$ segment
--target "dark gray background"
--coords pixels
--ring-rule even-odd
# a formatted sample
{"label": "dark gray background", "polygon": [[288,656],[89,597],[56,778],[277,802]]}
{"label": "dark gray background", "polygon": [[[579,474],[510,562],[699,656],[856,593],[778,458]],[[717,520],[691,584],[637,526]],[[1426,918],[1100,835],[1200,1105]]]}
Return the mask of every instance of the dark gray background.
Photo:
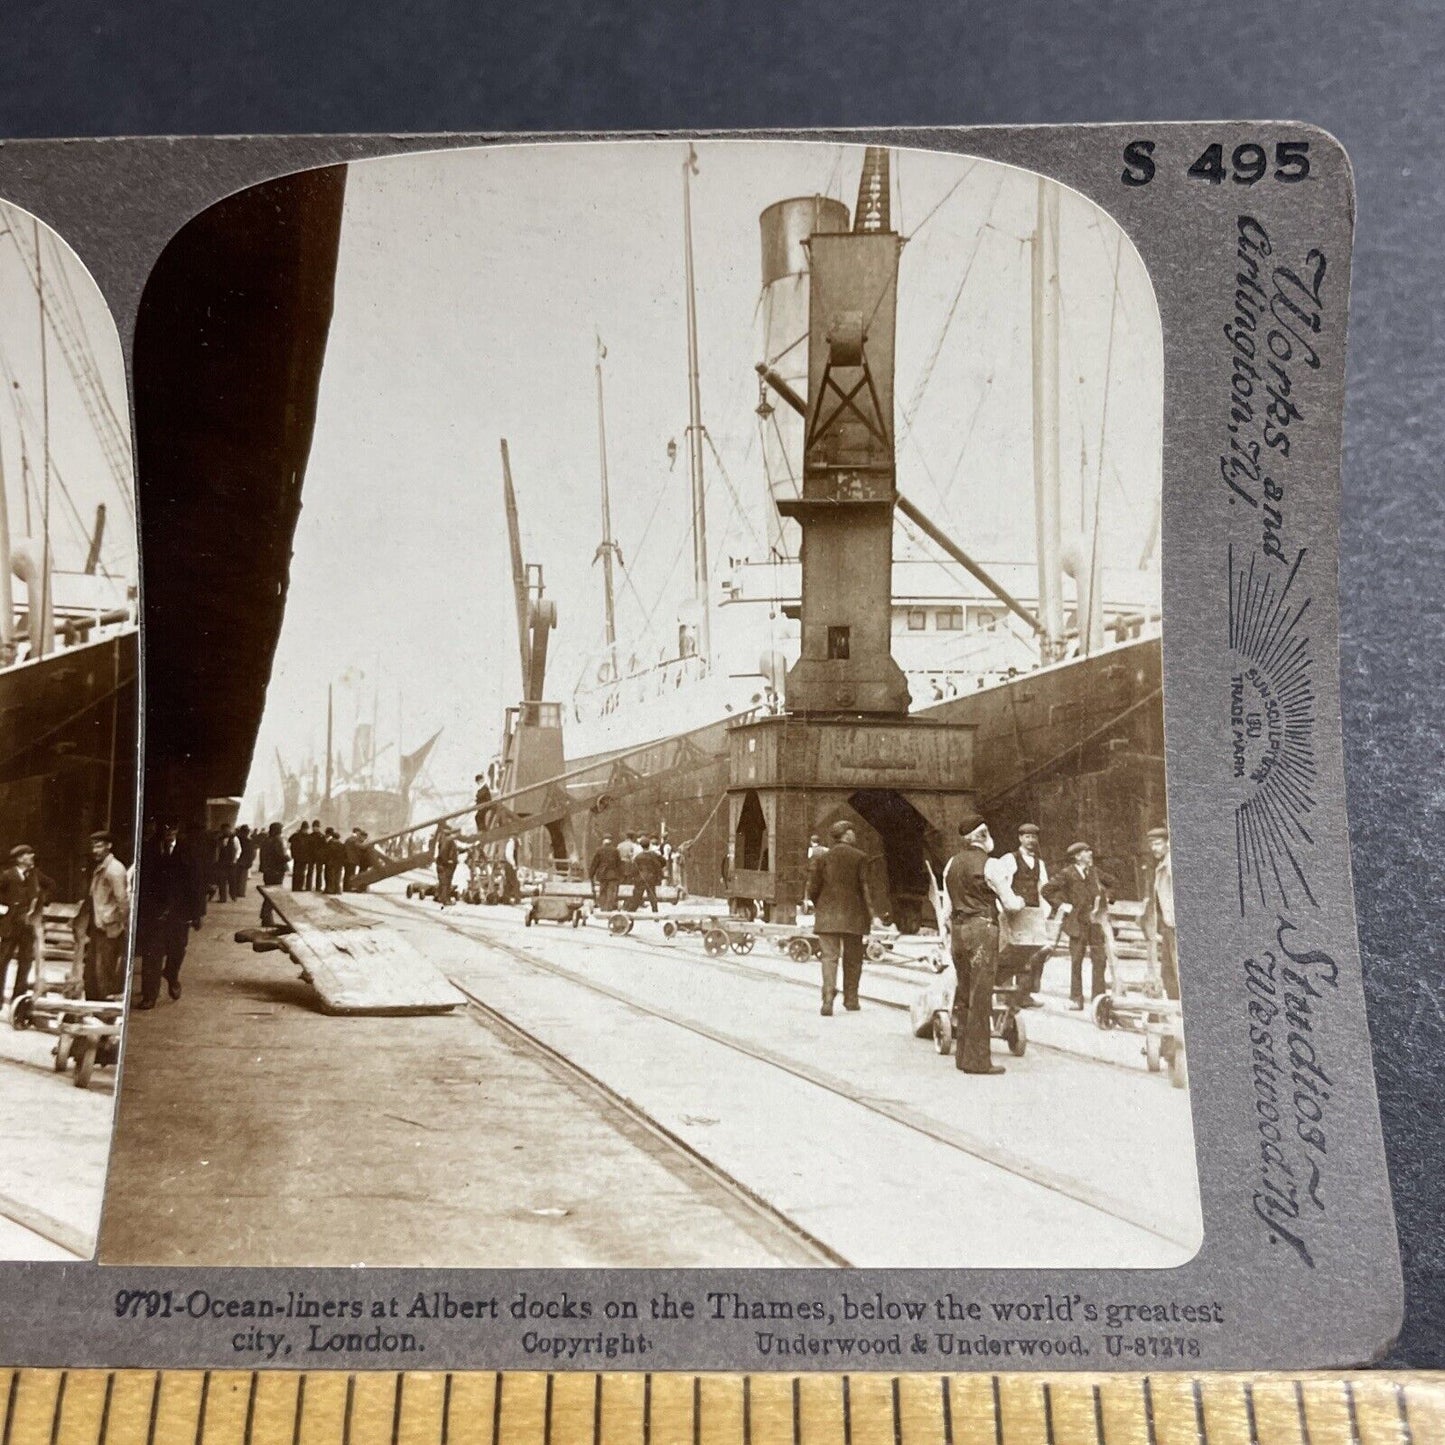
{"label": "dark gray background", "polygon": [[1359,203],[1346,422],[1341,584],[1344,713],[1356,889],[1380,1092],[1404,1255],[1409,1312],[1392,1363],[1445,1366],[1445,1239],[1438,1181],[1445,1173],[1445,984],[1438,963],[1444,929],[1436,901],[1442,794],[1440,712],[1445,673],[1439,456],[1445,445],[1445,354],[1439,300],[1445,197],[1438,76],[1445,71],[1445,11],[1426,0],[1384,5],[1157,0],[1146,8],[1051,6],[1036,0],[920,5],[870,3],[586,4],[306,3],[258,0],[131,3],[9,6],[0,54],[0,135],[960,124],[1247,117],[1298,117],[1333,130],[1354,157]]}

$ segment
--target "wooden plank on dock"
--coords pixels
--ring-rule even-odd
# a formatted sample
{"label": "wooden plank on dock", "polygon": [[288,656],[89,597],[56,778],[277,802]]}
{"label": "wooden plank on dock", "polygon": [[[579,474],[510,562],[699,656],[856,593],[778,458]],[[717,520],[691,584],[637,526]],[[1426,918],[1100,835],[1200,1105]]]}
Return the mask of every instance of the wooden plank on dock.
{"label": "wooden plank on dock", "polygon": [[465,1004],[465,998],[426,957],[389,926],[359,914],[339,896],[293,891],[279,887],[260,890],[293,931],[277,940],[319,995],[324,1012],[336,1014],[418,1014],[447,1012]]}

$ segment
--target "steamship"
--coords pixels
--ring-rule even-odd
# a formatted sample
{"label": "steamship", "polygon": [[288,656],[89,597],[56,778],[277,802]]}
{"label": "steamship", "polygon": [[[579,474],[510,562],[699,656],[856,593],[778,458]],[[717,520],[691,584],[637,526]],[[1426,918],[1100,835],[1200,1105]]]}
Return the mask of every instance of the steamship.
{"label": "steamship", "polygon": [[119,856],[128,863],[135,822],[139,632],[130,441],[123,399],[111,400],[106,378],[120,375],[118,348],[111,367],[90,333],[95,304],[77,298],[77,284],[90,287],[67,250],[25,213],[0,205],[7,238],[0,264],[35,295],[34,335],[13,319],[0,339],[0,369],[9,405],[0,425],[0,805],[0,848],[28,842],[64,900],[81,897],[88,874],[88,835],[99,828],[114,832]]}
{"label": "steamship", "polygon": [[[1081,479],[1080,530],[1068,538],[1060,524],[1060,377],[1059,186],[1039,177],[1034,229],[1025,246],[1027,280],[1018,290],[1032,357],[1032,440],[1037,556],[1001,561],[975,558],[912,501],[902,459],[895,517],[890,648],[907,682],[910,715],[973,727],[975,798],[1003,842],[1026,819],[1044,827],[1046,857],[1085,837],[1122,888],[1143,887],[1142,838],[1165,814],[1158,497],[1140,499],[1139,512],[1153,520],[1136,566],[1102,565],[1097,488],[1103,485],[1100,457],[1090,524],[1088,485]],[[570,698],[555,709],[571,779],[658,770],[666,779],[608,802],[606,826],[663,834],[688,850],[690,891],[724,896],[747,840],[733,835],[720,799],[728,781],[727,732],[743,718],[787,711],[786,676],[799,657],[801,578],[797,524],[787,517],[800,492],[809,377],[809,241],[819,233],[891,229],[888,151],[866,149],[854,211],[838,198],[815,196],[779,201],[761,213],[762,287],[758,409],[769,531],[761,555],[729,558],[719,577],[710,577],[706,534],[705,428],[700,414],[695,306],[689,306],[690,414],[687,434],[693,510],[693,584],[664,646],[619,641],[613,614],[613,567],[619,561],[608,512],[600,361],[598,375],[607,646],[587,662]],[[687,285],[693,286],[690,186],[697,165],[691,153],[683,169]],[[676,739],[685,734],[696,765],[682,770],[671,764]],[[888,851],[890,819],[870,815],[858,808]],[[907,252],[897,288],[907,287]]]}

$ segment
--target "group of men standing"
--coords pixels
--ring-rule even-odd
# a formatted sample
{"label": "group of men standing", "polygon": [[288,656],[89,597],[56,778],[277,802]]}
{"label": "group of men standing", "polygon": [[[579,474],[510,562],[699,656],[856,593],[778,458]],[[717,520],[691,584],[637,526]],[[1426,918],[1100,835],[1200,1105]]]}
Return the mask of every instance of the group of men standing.
{"label": "group of men standing", "polygon": [[[1012,982],[1016,1007],[1038,1007],[1036,995],[1050,947],[1033,943],[1000,945],[1000,923],[1031,909],[1055,909],[1070,952],[1070,1008],[1084,1010],[1083,962],[1090,960],[1090,999],[1105,991],[1110,948],[1109,895],[1088,843],[1077,841],[1067,849],[1068,864],[1052,879],[1039,852],[1040,829],[1033,822],[1020,825],[1016,848],[996,858],[988,823],[972,812],[959,825],[962,846],[946,863],[942,880],[947,902],[950,949],[956,977],[953,1005],[956,1069],[965,1073],[992,1076],[1006,1071],[991,1058],[991,1020],[994,990],[1001,977]],[[857,1011],[865,935],[884,913],[873,896],[867,857],[858,847],[854,825],[842,819],[830,827],[831,846],[824,847],[816,835],[810,840],[807,898],[814,910],[814,929],[822,949],[822,1015],[832,1015],[841,965],[844,1010]],[[1142,926],[1159,949],[1161,982],[1169,999],[1180,998],[1168,829],[1150,829],[1148,840],[1155,864]]]}
{"label": "group of men standing", "polygon": [[629,831],[621,842],[614,842],[612,835],[605,835],[590,861],[589,875],[598,909],[609,913],[617,908],[622,884],[630,884],[631,890],[627,906],[632,912],[647,904],[655,914],[659,911],[658,889],[667,873],[670,851],[664,841]]}
{"label": "group of men standing", "polygon": [[352,890],[356,876],[368,863],[372,847],[366,830],[356,826],[345,839],[336,828],[322,826],[321,820],[317,819],[308,824],[304,819],[289,840],[293,892],[309,891],[336,894]]}
{"label": "group of men standing", "polygon": [[[89,844],[92,866],[82,913],[76,924],[85,934],[83,989],[85,998],[98,999],[117,997],[124,992],[124,949],[131,908],[130,882],[126,869],[114,855],[114,838],[107,830],[92,833]],[[30,989],[31,973],[43,948],[44,909],[56,892],[56,883],[37,867],[35,848],[22,842],[11,847],[8,867],[0,872],[0,995],[12,960],[15,964],[15,974],[8,998],[11,1005]]]}

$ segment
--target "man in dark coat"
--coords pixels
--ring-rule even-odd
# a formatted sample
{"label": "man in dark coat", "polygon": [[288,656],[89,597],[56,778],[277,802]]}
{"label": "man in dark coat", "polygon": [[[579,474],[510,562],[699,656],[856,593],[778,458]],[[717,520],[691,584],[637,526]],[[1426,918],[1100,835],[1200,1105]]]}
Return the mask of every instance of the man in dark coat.
{"label": "man in dark coat", "polygon": [[181,997],[180,970],[185,957],[190,931],[199,929],[205,912],[205,888],[199,864],[179,843],[177,826],[167,823],[142,857],[137,900],[137,944],[142,967],[140,1010],[155,1008],[163,976],[173,1001]]}
{"label": "man in dark coat", "polygon": [[621,857],[612,837],[608,835],[603,837],[600,845],[593,855],[589,869],[589,877],[593,885],[594,895],[598,908],[606,913],[615,910],[617,906],[619,885],[624,871]]}
{"label": "man in dark coat", "polygon": [[953,1007],[955,1038],[955,1065],[958,1071],[979,1075],[1000,1075],[1006,1071],[991,1060],[991,1014],[998,955],[998,893],[988,873],[993,840],[988,826],[980,816],[972,812],[958,825],[963,845],[944,868],[943,881],[950,905],[951,952],[956,974]]}
{"label": "man in dark coat", "polygon": [[246,897],[247,882],[257,853],[257,844],[248,825],[241,825],[236,831],[235,837],[239,847],[237,856],[234,863],[231,890],[232,900]]}
{"label": "man in dark coat", "polygon": [[332,830],[323,828],[320,819],[313,819],[311,830],[311,867],[309,883],[312,892],[326,892],[326,870],[328,850],[328,843]]}
{"label": "man in dark coat", "polygon": [[308,891],[311,883],[312,849],[313,844],[308,822],[303,819],[298,828],[290,837],[290,849],[292,861],[292,891]]}
{"label": "man in dark coat", "polygon": [[0,994],[3,994],[5,974],[12,957],[16,962],[16,977],[10,996],[12,1001],[26,991],[35,952],[38,921],[55,884],[35,867],[35,851],[29,844],[18,844],[10,850],[10,866],[0,873],[0,906],[6,910],[0,918]]}
{"label": "man in dark coat", "polygon": [[840,959],[842,964],[844,1009],[857,1012],[860,1007],[858,995],[863,964],[863,941],[876,914],[868,880],[866,855],[857,847],[855,831],[849,822],[840,819],[831,826],[832,846],[811,861],[806,894],[814,909],[814,929],[822,949],[822,1016],[832,1016]]}
{"label": "man in dark coat", "polygon": [[[286,844],[282,834],[281,822],[273,822],[259,844],[259,860],[263,885],[267,887],[279,887],[286,877],[288,858]],[[273,927],[275,923],[275,911],[268,898],[263,897],[260,922],[263,927]]]}
{"label": "man in dark coat", "polygon": [[655,915],[659,910],[657,888],[661,884],[664,873],[664,864],[660,853],[654,850],[649,839],[645,838],[633,862],[633,867],[635,878],[633,900],[631,906],[634,911],[646,903]]}
{"label": "man in dark coat", "polygon": [[1069,940],[1071,967],[1071,1009],[1082,1010],[1085,1006],[1082,984],[1082,968],[1085,952],[1089,953],[1091,964],[1091,999],[1105,992],[1107,948],[1104,932],[1107,922],[1108,901],[1103,884],[1093,865],[1093,853],[1089,844],[1077,841],[1068,848],[1069,864],[1042,889],[1044,898],[1064,913],[1064,930]]}
{"label": "man in dark coat", "polygon": [[329,894],[341,894],[346,861],[346,844],[335,829],[326,829],[324,836],[323,855],[324,881],[324,891]]}
{"label": "man in dark coat", "polygon": [[437,875],[436,897],[441,907],[449,906],[453,898],[453,879],[459,860],[459,850],[455,834],[444,821],[438,825],[435,842],[435,863]]}
{"label": "man in dark coat", "polygon": [[477,774],[475,778],[476,787],[474,803],[475,807],[474,822],[478,833],[485,832],[490,824],[492,809],[492,792],[487,782],[485,774]]}

